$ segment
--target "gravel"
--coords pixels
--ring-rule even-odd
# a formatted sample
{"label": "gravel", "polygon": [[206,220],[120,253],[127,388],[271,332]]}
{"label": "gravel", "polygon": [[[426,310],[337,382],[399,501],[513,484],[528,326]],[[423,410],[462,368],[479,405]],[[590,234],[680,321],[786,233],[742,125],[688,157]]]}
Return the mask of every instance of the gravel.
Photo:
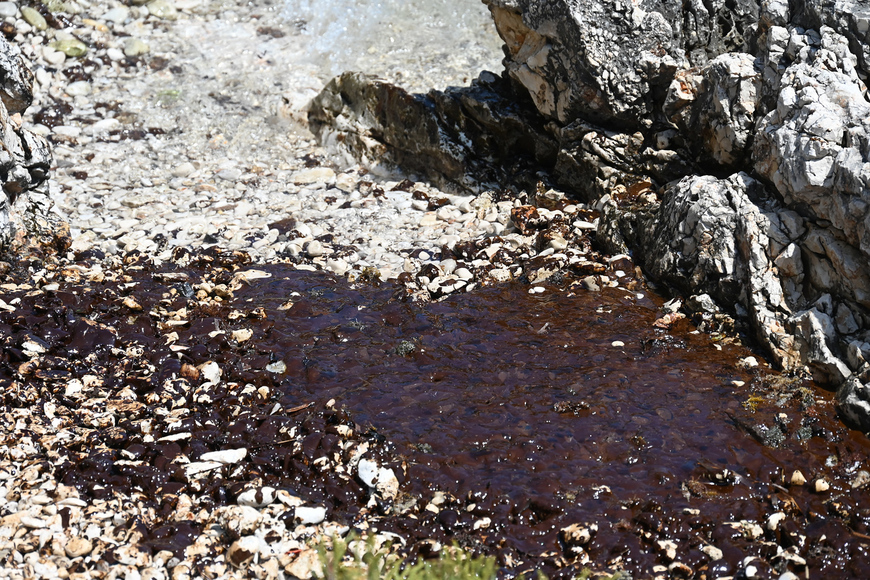
{"label": "gravel", "polygon": [[[48,15],[0,1],[0,17],[10,24],[35,73],[35,100],[24,122],[53,143],[52,199],[71,227],[73,242],[67,259],[95,264],[90,270],[70,265],[66,274],[98,283],[113,268],[129,255],[145,254],[156,263],[174,260],[178,249],[218,249],[245,252],[254,264],[285,262],[303,270],[325,270],[349,279],[398,279],[415,299],[431,300],[520,277],[535,285],[566,269],[588,276],[590,290],[620,282],[601,276],[610,262],[591,250],[589,233],[597,218],[596,209],[562,202],[539,208],[534,196],[491,191],[445,191],[407,174],[343,163],[315,143],[305,124],[305,105],[328,80],[315,62],[297,58],[311,39],[269,3],[190,0],[131,2],[69,0],[64,14]],[[136,495],[83,499],[75,488],[57,481],[48,465],[64,445],[88,445],[80,429],[67,429],[71,420],[102,428],[139,408],[135,398],[113,400],[81,398],[100,386],[98,377],[89,375],[66,385],[65,397],[86,402],[71,416],[47,403],[39,415],[26,408],[5,410],[0,426],[0,558],[9,564],[0,569],[0,577],[123,578],[130,580],[186,580],[193,577],[308,577],[318,558],[310,546],[322,537],[345,534],[348,528],[328,520],[326,510],[279,489],[250,487],[236,502],[207,513],[195,510],[196,497],[179,496],[174,521],[192,520],[202,532],[180,556],[170,551],[140,549],[141,534],[121,523],[155,517]],[[399,484],[393,471],[362,457],[363,450],[348,464],[376,497],[395,497]],[[188,479],[209,478],[245,459],[246,448],[209,453],[183,467]],[[445,86],[470,73],[436,55],[437,67],[418,61],[419,70],[439,71],[434,78],[406,77],[411,86]],[[475,47],[462,57],[497,68],[500,55],[484,55]],[[220,369],[205,366],[195,371],[212,383],[220,381]],[[44,347],[36,340],[23,346],[25,355],[36,357]],[[625,271],[635,272],[627,257],[616,256]],[[133,312],[142,308],[130,297],[122,303]],[[547,191],[546,199],[559,199],[559,192]],[[395,78],[396,66],[383,65]],[[205,553],[215,556],[202,566]],[[250,337],[232,335],[240,343]]]}

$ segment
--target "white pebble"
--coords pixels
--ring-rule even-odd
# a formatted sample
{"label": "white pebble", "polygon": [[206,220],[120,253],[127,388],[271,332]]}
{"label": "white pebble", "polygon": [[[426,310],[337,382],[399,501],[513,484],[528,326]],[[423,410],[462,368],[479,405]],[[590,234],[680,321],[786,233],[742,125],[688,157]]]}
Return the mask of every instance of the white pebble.
{"label": "white pebble", "polygon": [[775,531],[778,527],[781,522],[785,519],[786,515],[782,512],[777,512],[768,517],[766,526],[768,530]]}
{"label": "white pebble", "polygon": [[110,10],[103,14],[103,20],[108,21],[106,22],[122,23],[128,19],[130,15],[130,10],[125,6],[120,6]]}
{"label": "white pebble", "polygon": [[315,525],[320,523],[325,519],[326,513],[326,509],[323,507],[310,507],[300,506],[295,508],[295,517],[301,524],[308,525]]}
{"label": "white pebble", "polygon": [[85,96],[90,94],[92,90],[91,82],[86,81],[77,81],[69,84],[65,89],[67,93],[71,96]]}
{"label": "white pebble", "polygon": [[181,178],[186,177],[193,173],[196,170],[194,166],[191,162],[184,162],[172,169],[172,176]]}
{"label": "white pebble", "polygon": [[13,2],[0,2],[0,17],[5,18],[10,17],[14,17],[17,15],[18,11],[17,5]]}
{"label": "white pebble", "polygon": [[200,459],[207,462],[215,462],[223,464],[234,464],[239,462],[247,456],[248,450],[244,448],[225,450],[204,453]]}

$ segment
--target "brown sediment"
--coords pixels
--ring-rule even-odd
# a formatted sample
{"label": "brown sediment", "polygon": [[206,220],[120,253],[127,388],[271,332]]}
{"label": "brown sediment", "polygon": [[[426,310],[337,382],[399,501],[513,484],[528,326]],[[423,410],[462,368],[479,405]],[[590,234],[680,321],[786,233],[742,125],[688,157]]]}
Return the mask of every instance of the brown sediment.
{"label": "brown sediment", "polygon": [[[869,562],[870,500],[866,486],[851,487],[870,451],[867,438],[840,425],[830,394],[802,381],[786,380],[768,369],[744,370],[737,362],[751,353],[738,345],[717,345],[682,319],[664,330],[653,323],[661,316],[659,300],[617,288],[587,293],[566,277],[535,296],[521,283],[500,284],[426,305],[407,300],[403,287],[390,283],[350,285],[342,279],[281,265],[249,265],[243,255],[209,251],[158,267],[139,256],[128,256],[125,265],[95,277],[73,267],[57,272],[58,287],[7,286],[0,297],[15,310],[0,312],[0,387],[6,407],[30,406],[39,414],[52,401],[64,428],[76,431],[88,445],[56,446],[53,469],[91,498],[139,491],[155,509],[154,521],[127,523],[143,532],[148,547],[179,552],[198,534],[197,523],[171,520],[179,493],[197,497],[197,510],[233,502],[245,483],[256,480],[326,506],[332,519],[400,533],[414,554],[429,537],[493,554],[514,571],[536,569],[564,578],[583,566],[621,568],[645,578],[673,566],[704,578],[735,574],[746,557],[756,557],[760,578],[809,568],[814,576],[861,577]],[[361,481],[318,466],[316,459],[343,454],[341,425],[353,429],[355,441],[369,440],[374,457],[395,471],[401,485],[398,499],[367,505],[371,493]],[[182,456],[195,462],[204,452],[242,447],[250,451],[240,465],[194,480],[184,473]],[[214,386],[197,369],[213,360],[224,374]],[[73,378],[86,385],[78,400],[64,392]],[[573,525],[598,527],[587,535],[561,532]],[[165,434],[191,432],[187,439],[160,441]],[[805,474],[808,484],[792,484],[793,471]],[[771,514],[786,514],[778,526],[767,526]],[[819,492],[813,483],[822,478],[830,488]],[[430,504],[435,490],[444,492],[443,501]],[[110,410],[115,420],[98,420]],[[294,427],[302,439],[286,436]]]}

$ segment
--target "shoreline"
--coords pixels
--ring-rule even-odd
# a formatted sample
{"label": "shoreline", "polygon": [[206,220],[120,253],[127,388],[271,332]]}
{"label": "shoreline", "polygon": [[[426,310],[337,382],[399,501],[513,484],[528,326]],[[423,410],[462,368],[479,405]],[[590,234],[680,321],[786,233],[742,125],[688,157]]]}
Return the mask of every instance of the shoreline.
{"label": "shoreline", "polygon": [[[791,524],[811,527],[787,506],[762,500],[765,492],[782,488],[816,511],[848,493],[855,511],[868,503],[866,471],[847,462],[826,466],[820,451],[799,476],[785,466],[749,468],[699,458],[683,481],[668,480],[682,509],[667,513],[667,527],[654,525],[664,509],[605,492],[608,482],[582,480],[583,502],[606,502],[610,511],[596,541],[571,498],[552,515],[546,505],[501,503],[476,492],[406,497],[408,457],[393,455],[384,437],[328,399],[294,399],[272,375],[295,372],[294,380],[318,380],[316,366],[289,369],[265,337],[267,324],[302,304],[300,318],[328,310],[319,279],[333,280],[335,292],[377,293],[377,278],[391,280],[380,289],[386,304],[411,304],[418,317],[448,318],[450,306],[504,290],[510,302],[548,300],[553,296],[618,296],[617,305],[597,318],[641,308],[649,310],[648,342],[614,336],[602,343],[606,353],[628,351],[627,360],[683,347],[681,341],[702,341],[674,311],[658,310],[629,256],[602,256],[591,243],[599,208],[573,203],[555,190],[517,197],[496,191],[457,196],[409,176],[378,176],[359,166],[339,169],[301,124],[301,103],[318,90],[311,70],[300,69],[281,81],[298,89],[288,98],[268,83],[278,77],[269,56],[294,47],[293,31],[252,18],[221,23],[222,16],[197,13],[197,0],[178,0],[178,21],[155,15],[154,3],[127,9],[138,16],[119,26],[86,12],[71,18],[99,49],[80,57],[65,57],[50,77],[36,72],[42,96],[24,119],[29,127],[38,119],[58,123],[48,135],[54,140],[53,198],[74,215],[71,254],[4,287],[0,309],[15,343],[6,345],[8,392],[5,422],[9,468],[1,530],[10,578],[26,563],[35,576],[184,580],[195,577],[304,577],[317,563],[312,539],[372,524],[400,530],[424,519],[427,529],[498,555],[502,566],[521,571],[524,557],[566,571],[627,565],[607,551],[632,537],[651,574],[685,574],[681,561],[692,573],[734,561],[720,549],[739,545],[749,556],[779,550],[750,564],[764,570],[802,569]],[[740,445],[761,445],[762,455],[805,446],[830,450],[840,442],[856,457],[863,448],[828,418],[814,431],[812,413],[833,413],[827,398],[809,413],[785,394],[788,421],[779,418],[762,382],[769,368],[764,362],[755,370],[742,368],[717,389],[732,389],[737,420],[719,424],[738,433]],[[275,451],[314,478],[325,456],[332,483],[346,485],[369,519],[332,521],[316,482],[307,498],[287,482],[271,486],[267,469],[253,460],[258,442],[249,433],[225,440],[204,426],[211,406],[255,415],[258,428],[276,414],[288,419]],[[697,508],[745,491],[753,497],[727,537],[721,521],[698,524],[706,543],[680,537],[679,557],[671,555],[670,527],[695,530]],[[549,555],[512,547],[501,551],[492,539],[512,524],[547,535]],[[656,454],[639,426],[622,441],[593,441],[616,448],[614,466]],[[556,423],[603,412],[568,390],[546,410]],[[154,483],[154,490],[115,495],[121,486],[92,482],[111,461],[122,466],[122,476]],[[417,362],[422,343],[410,335],[386,348],[384,361]],[[325,344],[340,344],[367,323],[362,314],[329,331]],[[298,289],[254,302],[256,290],[279,280]],[[212,55],[254,42],[242,65]],[[423,475],[440,466],[424,450],[409,446]],[[239,74],[248,65],[263,73],[261,86],[239,85]],[[537,405],[539,384],[519,385],[519,401]],[[91,350],[104,371],[84,371],[80,355]],[[595,464],[593,443],[574,441],[571,448]],[[862,545],[853,537],[834,546],[845,559]],[[535,337],[556,331],[556,320],[517,334]],[[175,551],[162,534],[177,534],[192,547]],[[60,472],[74,475],[85,494],[56,480]],[[838,535],[865,530],[832,518]],[[30,329],[16,320],[19,314],[41,321]],[[42,337],[39,325],[55,324],[59,333]],[[230,359],[235,355],[253,362],[240,371]],[[119,8],[120,3],[90,2],[92,9]],[[245,423],[214,419],[226,431]],[[482,445],[461,458],[487,457]],[[76,332],[91,342],[75,352]],[[407,549],[422,554],[436,539]],[[384,334],[396,316],[386,309]],[[61,58],[45,49],[39,58]],[[198,328],[199,317],[215,328]]]}

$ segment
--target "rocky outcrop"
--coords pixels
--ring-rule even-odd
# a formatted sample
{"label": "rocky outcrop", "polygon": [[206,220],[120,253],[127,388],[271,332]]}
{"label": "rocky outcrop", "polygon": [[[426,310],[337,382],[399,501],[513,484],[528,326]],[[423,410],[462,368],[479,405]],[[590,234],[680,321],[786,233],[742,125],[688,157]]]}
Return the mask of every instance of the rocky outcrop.
{"label": "rocky outcrop", "polygon": [[[800,364],[793,338],[780,321],[792,313],[786,295],[792,285],[783,286],[785,281],[772,273],[779,267],[790,269],[790,282],[800,284],[801,262],[795,260],[795,241],[800,239],[805,230],[801,216],[791,211],[779,212],[762,183],[741,172],[726,179],[704,176],[690,176],[674,183],[663,192],[662,199],[631,218],[636,227],[620,229],[631,237],[626,241],[630,247],[644,248],[644,263],[648,274],[687,295],[706,294],[731,311],[742,309],[750,319],[760,341],[768,346],[779,364],[790,367]],[[614,204],[608,209],[607,217],[625,218],[623,213]]]}
{"label": "rocky outcrop", "polygon": [[[394,125],[388,118],[389,99],[370,99],[365,109],[379,112],[379,124],[367,137],[419,155],[410,144],[380,137],[400,131],[416,143],[420,118],[427,120],[428,149],[451,153],[450,175],[440,161],[429,165],[444,178],[467,184],[469,171],[506,185],[504,167],[519,156],[532,161],[559,187],[604,209],[597,240],[611,250],[631,251],[651,276],[692,299],[686,303],[709,303],[742,317],[774,360],[792,371],[808,370],[820,382],[837,388],[841,414],[851,424],[870,431],[870,120],[866,81],[870,63],[870,10],[861,2],[845,0],[726,0],[708,1],[658,0],[571,2],[564,0],[484,0],[505,43],[503,79],[489,75],[472,87],[420,98],[413,120]],[[342,125],[323,116],[324,107],[316,102],[311,115],[321,136]],[[354,109],[353,95],[343,95],[341,111]],[[490,98],[480,91],[482,83],[500,97]],[[432,174],[419,158],[413,168]]]}
{"label": "rocky outcrop", "polygon": [[64,235],[64,227],[53,213],[48,190],[48,175],[51,157],[47,142],[41,137],[22,127],[21,115],[32,102],[32,89],[33,77],[18,48],[0,37],[0,143],[0,178],[4,195],[0,195],[0,253],[27,244],[56,246],[67,244],[68,236]]}
{"label": "rocky outcrop", "polygon": [[517,97],[503,78],[485,72],[468,88],[433,91],[426,95],[415,95],[379,79],[355,72],[347,72],[332,80],[310,104],[309,123],[311,129],[322,143],[372,167],[384,163],[422,174],[440,183],[448,182],[470,187],[474,182],[503,181],[512,171],[509,164],[523,158],[551,164],[558,150],[558,143],[536,119],[534,109],[517,101]]}
{"label": "rocky outcrop", "polygon": [[505,42],[507,72],[513,80],[527,89],[541,114],[567,124],[579,117],[593,117],[605,123],[626,128],[648,126],[662,117],[662,106],[668,88],[677,71],[705,65],[709,59],[726,52],[745,51],[750,47],[759,11],[758,2],[743,0],[713,2],[666,0],[571,2],[560,0],[487,0],[498,30]]}

